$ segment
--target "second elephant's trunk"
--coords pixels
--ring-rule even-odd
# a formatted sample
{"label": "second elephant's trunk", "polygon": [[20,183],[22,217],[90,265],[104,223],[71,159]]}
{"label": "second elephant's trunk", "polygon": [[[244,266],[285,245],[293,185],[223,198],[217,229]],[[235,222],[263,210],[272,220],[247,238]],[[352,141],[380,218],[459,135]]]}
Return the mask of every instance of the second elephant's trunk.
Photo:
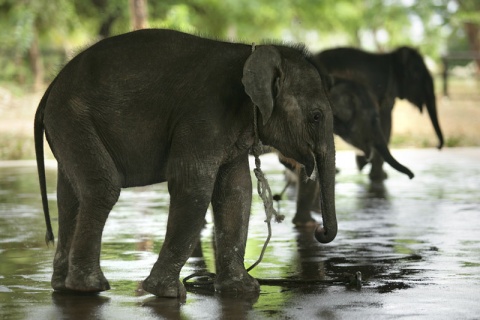
{"label": "second elephant's trunk", "polygon": [[383,134],[378,117],[374,117],[372,123],[372,129],[374,145],[375,150],[379,153],[386,162],[396,170],[405,174],[411,179],[415,176],[409,169],[398,162],[391,154],[387,145],[386,139],[384,138]]}
{"label": "second elephant's trunk", "polygon": [[436,105],[436,101],[433,84],[433,80],[425,83],[426,101],[425,103],[427,108],[428,113],[435,131],[437,136],[439,140],[439,144],[437,146],[438,150],[442,148],[444,143],[443,136],[438,120],[437,110]]}
{"label": "second elephant's trunk", "polygon": [[414,175],[409,169],[398,162],[391,154],[386,144],[375,144],[375,148],[387,163],[395,169],[400,172],[406,174],[411,180],[414,176]]}

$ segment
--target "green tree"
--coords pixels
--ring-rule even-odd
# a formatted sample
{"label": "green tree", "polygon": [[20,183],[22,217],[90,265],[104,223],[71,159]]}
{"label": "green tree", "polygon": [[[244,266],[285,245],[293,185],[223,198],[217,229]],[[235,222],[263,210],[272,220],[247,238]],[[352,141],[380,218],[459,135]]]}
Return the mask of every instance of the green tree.
{"label": "green tree", "polygon": [[[32,82],[38,87],[44,77],[40,51],[44,53],[54,47],[66,52],[96,40],[145,26],[147,20],[149,26],[176,29],[222,39],[233,39],[245,42],[260,42],[264,39],[278,39],[294,42],[304,42],[314,51],[328,47],[349,45],[377,51],[390,50],[399,45],[409,45],[418,46],[422,52],[439,59],[441,52],[446,50],[447,40],[460,37],[478,54],[480,49],[479,32],[480,2],[476,0],[397,1],[389,0],[267,0],[240,1],[236,0],[168,0],[157,1],[133,0],[0,0],[0,51],[7,52],[13,62],[7,63],[0,55],[0,66],[5,70],[2,76],[9,75],[20,82],[25,82],[32,76]],[[136,27],[132,22],[136,17],[143,21]]]}
{"label": "green tree", "polygon": [[457,23],[462,24],[467,38],[470,50],[473,52],[475,59],[477,67],[477,72],[480,76],[480,2],[475,0],[455,0],[458,5],[458,13],[453,20]]}
{"label": "green tree", "polygon": [[36,0],[0,0],[0,27],[3,31],[0,36],[0,45],[9,57],[13,57],[13,61],[8,65],[16,67],[16,70],[12,71],[12,76],[16,77],[18,81],[25,82],[27,75],[23,62],[26,61],[33,76],[33,84],[35,89],[40,88],[44,78],[44,71],[42,59],[42,55],[40,54],[41,44],[45,42],[54,43],[59,46],[67,36],[69,28],[73,28],[75,14],[70,2],[66,0],[38,1]]}

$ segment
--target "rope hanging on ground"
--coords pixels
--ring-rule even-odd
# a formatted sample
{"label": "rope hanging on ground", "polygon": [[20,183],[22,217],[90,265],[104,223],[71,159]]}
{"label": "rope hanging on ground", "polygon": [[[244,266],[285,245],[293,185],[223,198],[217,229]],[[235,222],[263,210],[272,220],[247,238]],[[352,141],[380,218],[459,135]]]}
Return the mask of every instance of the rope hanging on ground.
{"label": "rope hanging on ground", "polygon": [[277,211],[273,208],[273,198],[271,190],[268,181],[265,176],[261,168],[261,162],[259,156],[261,151],[261,147],[260,142],[258,137],[257,118],[257,109],[254,104],[254,130],[255,138],[254,144],[252,148],[253,154],[255,158],[255,167],[254,172],[257,179],[257,191],[259,195],[263,202],[266,215],[266,219],[265,221],[267,224],[268,234],[260,255],[256,262],[246,270],[249,271],[256,267],[262,260],[267,247],[271,237],[271,220],[274,215],[276,222],[281,222],[285,219],[283,215],[279,215]]}
{"label": "rope hanging on ground", "polygon": [[[266,219],[268,234],[260,255],[256,262],[247,269],[248,272],[257,266],[262,260],[271,237],[271,220],[274,215],[276,222],[282,222],[285,217],[281,215],[274,209],[273,202],[273,196],[268,182],[261,168],[261,162],[259,157],[262,149],[258,132],[258,127],[257,106],[253,103],[254,132],[254,143],[252,147],[252,152],[255,159],[255,167],[254,172],[257,179],[257,191],[263,202],[266,215]],[[253,42],[252,47],[252,54],[255,49],[255,45]]]}
{"label": "rope hanging on ground", "polygon": [[[332,279],[301,279],[265,278],[256,278],[260,285],[275,286],[290,286],[313,285],[345,285],[349,287],[354,287],[360,290],[363,285],[362,272],[358,271],[354,273],[344,273]],[[202,289],[205,290],[215,290],[213,288],[216,275],[217,274],[205,272],[198,272],[184,278],[183,283],[188,290]],[[198,281],[189,281],[194,278],[198,278]]]}

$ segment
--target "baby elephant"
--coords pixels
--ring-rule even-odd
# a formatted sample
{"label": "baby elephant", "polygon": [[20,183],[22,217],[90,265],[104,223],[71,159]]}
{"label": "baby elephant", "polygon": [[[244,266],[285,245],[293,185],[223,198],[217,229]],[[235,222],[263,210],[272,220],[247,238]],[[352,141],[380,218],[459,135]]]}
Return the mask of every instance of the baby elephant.
{"label": "baby elephant", "polygon": [[[372,159],[374,150],[390,165],[398,171],[405,174],[411,179],[415,176],[409,169],[399,163],[390,153],[387,142],[382,131],[378,105],[372,92],[365,86],[352,80],[335,77],[334,84],[330,92],[330,97],[332,105],[332,111],[334,115],[334,133],[339,136],[346,142],[353,146],[362,152],[367,159]],[[372,176],[370,180],[374,180]]]}
{"label": "baby elephant", "polygon": [[317,238],[326,243],[334,240],[337,230],[334,200],[335,170],[335,154],[333,138],[333,117],[322,78],[303,47],[272,45],[252,45],[216,41],[170,30],[151,29],[132,32],[102,40],[80,53],[63,68],[48,88],[40,103],[35,116],[35,144],[41,192],[47,226],[47,241],[53,241],[47,202],[43,149],[44,132],[58,164],[57,200],[59,216],[59,235],[51,284],[58,291],[98,292],[111,288],[100,267],[101,238],[106,221],[123,188],[167,182],[170,195],[170,206],[165,240],[157,261],[143,284],[145,290],[161,297],[183,297],[186,293],[178,275],[198,241],[208,206],[212,203],[216,240],[216,271],[215,290],[220,291],[255,292],[259,290],[259,283],[246,272],[244,258],[252,196],[252,185],[248,160],[249,152],[257,136],[263,144],[272,146],[304,166],[307,176],[319,176],[322,188],[323,228],[317,229]]}
{"label": "baby elephant", "polygon": [[[381,128],[378,106],[372,93],[363,85],[351,80],[334,77],[331,81],[329,92],[334,118],[334,133],[341,137],[345,141],[359,150],[370,160],[375,150],[386,162],[392,166],[396,170],[405,174],[411,179],[415,176],[409,169],[398,162],[391,154]],[[311,211],[318,208],[320,200],[319,187],[318,182],[307,180],[304,171],[301,167],[297,167],[294,161],[290,161],[281,155],[278,159],[288,168],[296,172],[298,177],[297,194],[297,204],[296,213],[292,223],[298,226],[313,225],[316,223],[311,215]]]}

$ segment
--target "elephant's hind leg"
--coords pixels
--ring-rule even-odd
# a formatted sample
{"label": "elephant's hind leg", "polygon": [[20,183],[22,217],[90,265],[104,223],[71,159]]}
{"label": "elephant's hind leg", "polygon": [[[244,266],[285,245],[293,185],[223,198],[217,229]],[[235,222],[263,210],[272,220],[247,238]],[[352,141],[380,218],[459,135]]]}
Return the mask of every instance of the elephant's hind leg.
{"label": "elephant's hind leg", "polygon": [[[64,251],[58,256],[64,259],[64,252],[68,252],[68,271],[65,281],[65,288],[68,290],[84,292],[97,292],[107,290],[111,288],[100,267],[101,240],[104,226],[110,211],[119,198],[121,186],[120,177],[113,160],[98,136],[89,131],[77,132],[73,129],[65,134],[79,134],[82,138],[82,143],[71,143],[62,145],[62,149],[57,152],[59,163],[72,186],[71,190],[65,190],[65,192],[74,193],[78,201],[78,212],[76,216],[70,213],[66,214],[61,220],[62,224],[60,234],[64,236],[65,240],[60,249]],[[59,261],[58,265],[66,264]]]}
{"label": "elephant's hind leg", "polygon": [[[75,231],[72,242],[69,257],[69,269],[66,284],[67,289],[86,292],[97,292],[110,289],[109,284],[100,268],[100,261],[101,241],[104,225],[111,210],[120,195],[120,184],[113,179],[118,175],[112,170],[98,168],[94,175],[91,171],[85,179],[81,179],[82,185],[77,219]],[[98,165],[100,168],[104,165]]]}
{"label": "elephant's hind leg", "polygon": [[58,213],[59,227],[57,247],[54,259],[53,274],[51,282],[53,289],[61,291],[66,291],[65,280],[68,274],[68,262],[71,244],[75,230],[76,223],[76,217],[78,213],[78,200],[74,192],[71,184],[66,177],[61,167],[59,167],[57,185],[57,197]]}

